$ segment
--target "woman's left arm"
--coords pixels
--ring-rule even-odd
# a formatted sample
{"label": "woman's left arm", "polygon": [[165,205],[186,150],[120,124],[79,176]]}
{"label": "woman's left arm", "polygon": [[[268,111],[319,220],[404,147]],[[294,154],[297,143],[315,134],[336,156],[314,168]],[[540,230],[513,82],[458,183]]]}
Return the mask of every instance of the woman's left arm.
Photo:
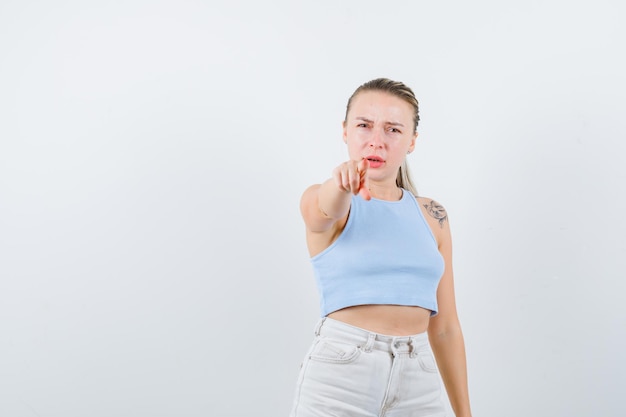
{"label": "woman's left arm", "polygon": [[429,222],[438,242],[439,250],[444,259],[445,269],[437,290],[438,314],[431,318],[428,330],[429,338],[451,405],[456,417],[471,417],[467,372],[465,347],[463,335],[457,313],[454,286],[452,260],[452,242],[450,229],[446,211],[443,207],[434,201],[421,199],[420,204],[428,215]]}

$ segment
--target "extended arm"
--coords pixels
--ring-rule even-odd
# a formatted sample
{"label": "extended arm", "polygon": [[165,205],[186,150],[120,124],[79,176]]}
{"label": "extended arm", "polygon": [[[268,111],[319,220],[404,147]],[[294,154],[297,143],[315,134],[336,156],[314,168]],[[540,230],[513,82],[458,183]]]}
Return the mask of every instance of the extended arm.
{"label": "extended arm", "polygon": [[366,199],[371,199],[367,186],[367,178],[368,160],[359,161],[346,161],[334,169],[332,177],[323,183],[310,186],[304,192],[300,203],[300,207],[303,218],[309,232],[327,232],[339,221],[347,217],[350,206],[351,194],[360,194]]}

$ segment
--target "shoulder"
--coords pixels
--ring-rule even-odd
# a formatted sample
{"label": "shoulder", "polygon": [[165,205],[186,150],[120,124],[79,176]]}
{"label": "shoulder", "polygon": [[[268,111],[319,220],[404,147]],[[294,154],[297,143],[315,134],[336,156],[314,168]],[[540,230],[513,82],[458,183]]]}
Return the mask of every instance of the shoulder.
{"label": "shoulder", "polygon": [[439,202],[432,198],[419,196],[416,199],[425,217],[438,241],[440,242],[449,235],[449,223],[448,214],[444,206]]}
{"label": "shoulder", "polygon": [[311,204],[315,203],[317,200],[317,194],[322,184],[314,184],[309,186],[305,189],[301,195],[300,203],[301,207]]}
{"label": "shoulder", "polygon": [[446,210],[444,206],[439,202],[431,198],[427,197],[417,197],[418,203],[424,212],[429,216],[433,218],[443,227],[448,220],[448,215]]}
{"label": "shoulder", "polygon": [[306,222],[310,217],[316,215],[318,210],[315,208],[318,207],[317,201],[318,195],[318,191],[321,184],[313,184],[305,189],[301,195],[300,202],[300,208],[301,214]]}
{"label": "shoulder", "polygon": [[303,197],[312,193],[315,193],[320,188],[321,184],[317,183],[319,184],[313,184],[305,188],[305,189],[302,194]]}

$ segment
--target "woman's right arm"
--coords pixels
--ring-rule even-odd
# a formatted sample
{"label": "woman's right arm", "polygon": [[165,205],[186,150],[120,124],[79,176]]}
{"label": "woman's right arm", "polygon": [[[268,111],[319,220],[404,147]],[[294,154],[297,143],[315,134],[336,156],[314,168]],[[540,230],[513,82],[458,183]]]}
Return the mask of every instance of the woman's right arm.
{"label": "woman's right arm", "polygon": [[369,200],[371,197],[367,188],[367,176],[368,160],[359,161],[348,161],[341,164],[333,170],[333,176],[323,183],[313,185],[307,188],[301,197],[300,208],[304,221],[309,232],[322,233],[331,230],[337,222],[347,217],[350,207],[351,195],[361,194],[363,198]]}

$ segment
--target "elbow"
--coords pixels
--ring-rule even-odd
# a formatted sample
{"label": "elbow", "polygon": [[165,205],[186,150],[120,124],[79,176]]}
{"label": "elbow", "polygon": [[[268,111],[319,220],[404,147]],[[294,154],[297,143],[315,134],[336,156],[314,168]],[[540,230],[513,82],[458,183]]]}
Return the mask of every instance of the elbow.
{"label": "elbow", "polygon": [[428,330],[429,339],[433,341],[450,339],[457,336],[462,335],[460,323],[458,319],[450,320],[443,320],[433,319],[429,325]]}

